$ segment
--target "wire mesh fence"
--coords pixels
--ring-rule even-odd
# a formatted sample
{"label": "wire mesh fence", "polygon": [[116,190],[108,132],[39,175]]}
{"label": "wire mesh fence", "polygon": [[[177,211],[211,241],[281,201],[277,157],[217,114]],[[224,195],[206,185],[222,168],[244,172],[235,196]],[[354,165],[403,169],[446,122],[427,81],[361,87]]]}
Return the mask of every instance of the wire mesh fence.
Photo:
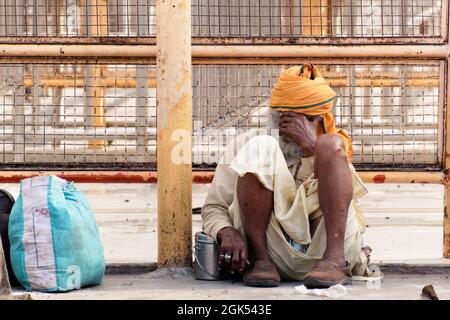
{"label": "wire mesh fence", "polygon": [[193,8],[193,34],[205,37],[400,37],[423,36],[440,36],[442,4],[441,0],[345,0],[250,0],[226,1],[214,0],[197,0],[198,2]]}
{"label": "wire mesh fence", "polygon": [[[83,168],[115,170],[152,169],[156,162],[156,92],[155,65],[31,64],[0,64],[0,168],[58,169]],[[409,169],[438,169],[442,160],[443,93],[440,88],[442,66],[438,61],[424,64],[395,65],[375,64],[357,64],[318,65],[338,95],[334,112],[337,124],[349,132],[353,140],[354,152],[353,161],[358,168]],[[195,167],[214,168],[228,142],[239,134],[258,128],[267,128],[268,102],[272,88],[284,65],[194,65],[193,70],[193,163]]]}
{"label": "wire mesh fence", "polygon": [[0,132],[0,162],[2,167],[9,168],[19,167],[40,168],[81,168],[102,167],[129,168],[137,164],[155,163],[155,144],[156,92],[155,67],[144,65],[115,65],[37,64],[2,64],[0,68],[0,121],[2,125]]}
{"label": "wire mesh fence", "polygon": [[[330,38],[353,37],[375,37],[402,38],[419,37],[438,37],[442,35],[443,0],[225,0],[192,0],[192,31],[194,37],[213,38],[289,38],[296,39],[316,37]],[[0,5],[0,36],[7,37],[87,37],[154,37],[156,33],[156,0],[1,0]]]}
{"label": "wire mesh fence", "polygon": [[0,4],[0,35],[5,36],[31,37],[35,36],[48,37],[54,36],[71,37],[99,37],[110,36],[143,37],[156,35],[156,27],[155,0],[25,0],[3,0]]}

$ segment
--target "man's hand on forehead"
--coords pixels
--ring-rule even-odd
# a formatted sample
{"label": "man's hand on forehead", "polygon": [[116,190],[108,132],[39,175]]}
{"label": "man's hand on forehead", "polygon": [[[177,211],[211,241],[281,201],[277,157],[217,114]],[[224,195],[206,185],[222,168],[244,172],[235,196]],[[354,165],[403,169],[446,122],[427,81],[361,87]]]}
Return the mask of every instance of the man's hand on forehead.
{"label": "man's hand on forehead", "polygon": [[317,138],[316,132],[318,124],[323,120],[322,116],[306,116],[306,115],[294,112],[282,112],[280,116],[279,130],[280,134],[287,136],[296,143],[302,148],[303,156],[308,157],[314,155],[315,145]]}

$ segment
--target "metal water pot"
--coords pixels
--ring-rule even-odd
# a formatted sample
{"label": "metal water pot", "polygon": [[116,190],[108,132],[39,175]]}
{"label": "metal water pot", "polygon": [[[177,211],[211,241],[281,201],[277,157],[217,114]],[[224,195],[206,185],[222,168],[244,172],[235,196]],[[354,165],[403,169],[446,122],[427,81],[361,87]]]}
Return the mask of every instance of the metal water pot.
{"label": "metal water pot", "polygon": [[215,240],[210,236],[203,232],[197,232],[195,235],[195,257],[194,268],[195,274],[197,279],[202,280],[220,280],[225,277],[219,272],[218,264],[219,252],[219,247]]}

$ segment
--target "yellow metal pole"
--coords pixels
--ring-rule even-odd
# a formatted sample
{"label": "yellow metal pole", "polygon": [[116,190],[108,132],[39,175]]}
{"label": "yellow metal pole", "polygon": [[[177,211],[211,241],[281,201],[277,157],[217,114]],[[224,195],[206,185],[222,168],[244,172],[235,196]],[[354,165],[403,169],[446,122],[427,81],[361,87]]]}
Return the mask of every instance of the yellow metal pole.
{"label": "yellow metal pole", "polygon": [[192,187],[191,140],[192,128],[191,37],[191,5],[189,0],[157,0],[157,17],[157,171],[159,179],[158,184],[158,267],[176,266],[192,266]]}
{"label": "yellow metal pole", "polygon": [[[447,55],[446,63],[447,69],[447,73],[445,78],[446,82],[445,85],[441,86],[439,90],[444,90],[446,84],[447,88],[447,98],[445,104],[445,128],[444,139],[445,143],[444,162],[444,170],[445,174],[444,185],[444,206],[443,229],[443,258],[450,258],[450,211],[450,183],[449,179],[450,175],[449,171],[450,167],[450,139],[449,135],[450,125],[450,114],[448,108],[449,108],[450,94],[450,83],[449,79],[450,75],[450,59]],[[450,33],[450,13],[447,12],[448,15],[447,20],[447,27]],[[450,51],[450,42],[448,42],[447,45]]]}
{"label": "yellow metal pole", "polygon": [[450,219],[449,215],[450,205],[450,183],[449,179],[450,157],[450,141],[449,137],[450,121],[450,114],[448,109],[450,98],[450,82],[449,84],[450,66],[449,59],[447,59],[447,75],[446,77],[448,89],[447,90],[448,95],[447,98],[445,112],[446,110],[445,132],[444,136],[445,140],[445,163],[444,170],[445,174],[444,193],[444,206],[443,229],[443,256],[446,258],[450,258]]}

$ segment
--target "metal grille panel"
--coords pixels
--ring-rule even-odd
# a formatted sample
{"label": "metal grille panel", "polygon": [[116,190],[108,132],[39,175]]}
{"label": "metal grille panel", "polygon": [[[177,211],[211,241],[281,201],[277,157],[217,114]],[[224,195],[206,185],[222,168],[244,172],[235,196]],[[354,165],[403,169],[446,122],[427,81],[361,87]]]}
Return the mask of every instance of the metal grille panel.
{"label": "metal grille panel", "polygon": [[[344,37],[385,37],[389,38],[404,37],[437,37],[441,36],[443,0],[260,0],[193,0],[192,5],[193,37],[244,38],[291,38],[295,39],[317,37],[339,38]],[[154,37],[156,33],[156,1],[152,0],[5,0],[0,3],[0,36],[9,37],[85,37]]]}
{"label": "metal grille panel", "polygon": [[0,162],[4,168],[24,167],[55,168],[76,168],[105,167],[126,168],[155,162],[156,83],[154,66],[138,65],[85,65],[63,64],[46,65],[32,64],[2,64],[0,68],[0,121],[2,125],[0,132]]}
{"label": "metal grille panel", "polygon": [[391,1],[379,0],[249,0],[230,1],[210,0],[198,0],[198,4],[193,8],[194,28],[194,34],[206,37],[352,37],[385,37],[440,36],[442,0],[395,0]]}
{"label": "metal grille panel", "polygon": [[[439,89],[440,67],[438,63],[434,65],[324,65],[319,67],[339,96],[334,109],[336,124],[349,132],[353,140],[354,153],[353,162],[361,169],[385,169],[394,168],[423,169],[436,169],[440,167],[442,151],[442,107]],[[267,122],[268,102],[272,88],[282,68],[281,66],[262,65],[248,65],[246,66],[198,66],[194,71],[194,106],[194,129],[194,154],[196,163],[212,164],[217,163],[224,146],[234,137],[253,128],[264,128]]]}
{"label": "metal grille panel", "polygon": [[31,37],[35,36],[70,37],[97,37],[112,36],[139,37],[154,36],[156,32],[156,12],[155,0],[53,0],[3,0],[0,6],[0,35],[7,36]]}

